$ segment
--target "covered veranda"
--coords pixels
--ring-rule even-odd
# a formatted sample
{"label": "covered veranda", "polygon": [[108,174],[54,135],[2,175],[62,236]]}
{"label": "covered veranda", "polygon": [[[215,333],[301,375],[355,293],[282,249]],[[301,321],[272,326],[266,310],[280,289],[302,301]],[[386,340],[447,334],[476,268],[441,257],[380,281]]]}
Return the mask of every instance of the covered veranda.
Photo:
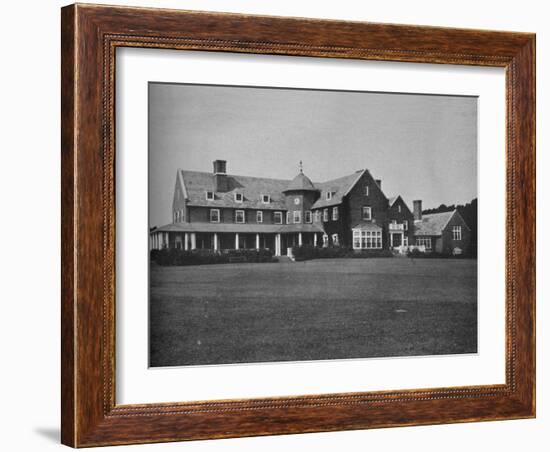
{"label": "covered veranda", "polygon": [[190,223],[174,223],[154,229],[150,232],[150,249],[162,249],[166,248],[187,250],[204,249],[219,251],[230,249],[271,249],[275,256],[287,255],[287,249],[293,246],[309,245],[321,246],[323,230],[320,226],[309,224],[301,225],[225,224],[206,223],[202,224]]}

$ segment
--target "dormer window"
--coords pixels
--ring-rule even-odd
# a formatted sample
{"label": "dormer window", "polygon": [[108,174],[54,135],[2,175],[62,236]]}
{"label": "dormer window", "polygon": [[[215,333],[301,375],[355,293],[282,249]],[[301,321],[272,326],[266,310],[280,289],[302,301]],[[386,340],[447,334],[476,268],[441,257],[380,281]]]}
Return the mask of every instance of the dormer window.
{"label": "dormer window", "polygon": [[326,200],[331,200],[332,198],[333,193],[330,191],[329,190],[326,194]]}
{"label": "dormer window", "polygon": [[243,198],[244,198],[242,193],[235,193],[234,196],[234,200],[239,203],[243,202]]}
{"label": "dormer window", "polygon": [[214,192],[212,191],[206,191],[206,200],[212,201],[213,199],[214,201]]}
{"label": "dormer window", "polygon": [[262,203],[267,204],[271,203],[270,202],[270,195],[261,195]]}

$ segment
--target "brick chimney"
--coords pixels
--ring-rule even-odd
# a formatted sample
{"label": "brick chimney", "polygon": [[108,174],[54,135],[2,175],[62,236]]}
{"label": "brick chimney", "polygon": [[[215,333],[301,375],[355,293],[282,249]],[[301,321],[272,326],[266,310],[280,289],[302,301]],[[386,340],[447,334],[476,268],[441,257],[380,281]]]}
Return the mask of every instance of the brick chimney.
{"label": "brick chimney", "polygon": [[413,203],[413,210],[414,220],[417,221],[421,221],[422,219],[422,201],[420,200],[414,200]]}
{"label": "brick chimney", "polygon": [[381,190],[382,186],[381,188],[382,181],[380,179],[376,179],[375,181],[377,185],[378,185]]}
{"label": "brick chimney", "polygon": [[228,192],[228,183],[226,171],[226,160],[214,160],[213,163],[213,168],[214,190],[216,192]]}

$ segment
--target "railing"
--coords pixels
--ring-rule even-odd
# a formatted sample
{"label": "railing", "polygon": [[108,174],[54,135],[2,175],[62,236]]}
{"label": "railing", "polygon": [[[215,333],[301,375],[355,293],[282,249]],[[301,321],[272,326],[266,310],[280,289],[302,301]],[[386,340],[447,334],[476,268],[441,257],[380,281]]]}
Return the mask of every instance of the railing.
{"label": "railing", "polygon": [[392,231],[404,231],[404,225],[402,224],[398,224],[390,223],[389,226],[389,230]]}

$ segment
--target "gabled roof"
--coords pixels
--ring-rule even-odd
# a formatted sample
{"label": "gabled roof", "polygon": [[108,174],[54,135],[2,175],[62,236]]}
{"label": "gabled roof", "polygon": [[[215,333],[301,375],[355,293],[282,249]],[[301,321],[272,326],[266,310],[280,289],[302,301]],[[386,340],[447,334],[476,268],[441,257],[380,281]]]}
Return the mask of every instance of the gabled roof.
{"label": "gabled roof", "polygon": [[392,207],[395,202],[396,202],[399,197],[400,196],[394,196],[389,198],[388,197],[389,207]]}
{"label": "gabled roof", "polygon": [[[214,177],[211,173],[194,171],[178,170],[181,175],[185,188],[189,206],[196,206],[220,207],[237,208],[258,208],[265,209],[282,210],[286,209],[285,205],[283,192],[290,182],[289,180],[274,179],[232,175],[227,175],[228,186],[229,190],[226,192],[215,192],[214,199],[210,201],[206,199],[206,191],[214,191]],[[235,202],[235,193],[242,193],[244,198],[242,202]],[[261,195],[270,195],[270,203],[266,204],[262,202]]]}
{"label": "gabled roof", "polygon": [[415,221],[415,235],[424,236],[436,236],[441,235],[443,231],[451,219],[455,214],[461,217],[459,212],[456,210],[446,212],[427,214],[423,215],[421,221]]}
{"label": "gabled roof", "polygon": [[[320,191],[320,198],[313,204],[312,209],[326,207],[340,204],[344,196],[348,194],[353,187],[362,176],[366,170],[359,170],[359,171],[343,177],[325,182],[321,183],[315,183],[315,185]],[[328,191],[332,193],[331,199],[327,199],[327,195]]]}

